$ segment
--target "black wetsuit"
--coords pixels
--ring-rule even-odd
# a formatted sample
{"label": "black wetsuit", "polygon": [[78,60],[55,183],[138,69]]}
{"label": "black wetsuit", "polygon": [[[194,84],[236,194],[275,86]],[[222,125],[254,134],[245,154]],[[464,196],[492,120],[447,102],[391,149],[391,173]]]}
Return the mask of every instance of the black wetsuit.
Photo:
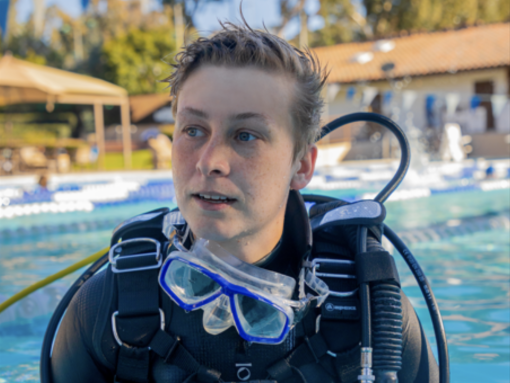
{"label": "black wetsuit", "polygon": [[[111,324],[111,315],[115,310],[114,305],[116,290],[113,286],[112,272],[100,272],[84,284],[72,301],[61,323],[53,349],[52,360],[52,371],[54,383],[93,383],[113,382],[119,347],[113,336]],[[160,306],[166,315],[166,331],[181,338],[180,344],[202,365],[220,372],[222,380],[226,382],[272,380],[268,377],[267,368],[282,359],[303,342],[310,331],[309,326],[315,326],[316,313],[312,312],[292,330],[282,344],[276,345],[249,344],[238,335],[234,327],[216,336],[206,333],[202,324],[202,309],[187,313],[172,302],[163,292],[160,296]],[[327,355],[321,358],[321,368],[317,370],[314,363],[305,366],[297,373],[298,377],[284,380],[288,382],[328,383],[333,382],[355,382],[359,371],[359,346],[361,332],[359,320],[321,320],[321,331],[331,353],[337,354],[337,358]],[[401,383],[414,382],[419,383],[438,382],[438,368],[420,323],[408,299],[402,293],[403,315],[403,367],[398,376]],[[307,217],[294,213],[304,209],[293,209],[291,204],[302,203],[291,198],[288,205],[283,236],[277,248],[260,262],[259,266],[297,278],[303,251],[300,247],[300,240],[309,228]],[[160,383],[181,383],[190,375],[178,366],[166,364],[158,355],[151,355],[150,381]]]}

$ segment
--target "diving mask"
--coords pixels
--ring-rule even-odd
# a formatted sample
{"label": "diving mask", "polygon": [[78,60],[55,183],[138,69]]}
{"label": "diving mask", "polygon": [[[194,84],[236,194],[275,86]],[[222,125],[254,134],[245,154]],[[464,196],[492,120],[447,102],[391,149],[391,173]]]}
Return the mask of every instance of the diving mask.
{"label": "diving mask", "polygon": [[[299,322],[306,313],[309,306],[315,301],[319,306],[325,300],[329,292],[327,285],[310,271],[302,269],[300,273],[299,300],[291,300],[296,283],[294,279],[288,276],[260,268],[240,260],[213,242],[201,239],[194,244],[190,252],[176,251],[169,254],[162,268],[159,278],[160,285],[176,304],[188,311],[203,309],[203,324],[206,331],[214,335],[221,333],[234,325],[241,337],[250,342],[273,344],[281,343],[295,324]],[[304,287],[306,283],[317,295],[305,294]]]}

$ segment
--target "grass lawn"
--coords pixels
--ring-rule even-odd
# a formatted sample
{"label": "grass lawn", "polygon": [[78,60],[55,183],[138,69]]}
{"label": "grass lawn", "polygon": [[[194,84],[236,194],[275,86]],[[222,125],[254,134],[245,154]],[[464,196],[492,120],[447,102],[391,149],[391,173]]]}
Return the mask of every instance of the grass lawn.
{"label": "grass lawn", "polygon": [[[145,149],[143,150],[137,150],[132,152],[132,170],[145,170],[154,168],[153,167],[151,150]],[[124,170],[124,160],[123,153],[119,152],[107,152],[105,155],[105,170]]]}
{"label": "grass lawn", "polygon": [[[148,170],[153,169],[152,156],[151,151],[147,149],[142,150],[137,150],[132,152],[132,170]],[[122,152],[107,152],[105,155],[105,170],[124,170],[124,160]],[[84,168],[87,170],[97,170],[97,164],[91,164]],[[75,164],[73,164],[73,171],[78,171],[82,169]]]}

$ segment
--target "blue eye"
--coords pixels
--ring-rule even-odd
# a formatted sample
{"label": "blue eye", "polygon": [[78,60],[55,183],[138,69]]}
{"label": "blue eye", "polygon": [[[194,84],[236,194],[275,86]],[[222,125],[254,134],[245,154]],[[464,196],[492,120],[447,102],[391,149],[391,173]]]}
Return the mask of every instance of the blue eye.
{"label": "blue eye", "polygon": [[185,130],[185,131],[188,136],[193,137],[197,137],[203,135],[203,134],[199,129],[192,127],[190,127]]}
{"label": "blue eye", "polygon": [[256,139],[257,138],[253,135],[249,133],[246,132],[242,132],[238,135],[238,139],[241,141],[246,142],[251,141]]}

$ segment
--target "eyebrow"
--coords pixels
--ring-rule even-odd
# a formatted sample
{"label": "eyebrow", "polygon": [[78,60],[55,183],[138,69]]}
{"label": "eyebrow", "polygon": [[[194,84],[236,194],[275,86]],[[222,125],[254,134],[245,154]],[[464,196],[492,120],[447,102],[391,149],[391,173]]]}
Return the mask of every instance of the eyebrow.
{"label": "eyebrow", "polygon": [[[261,113],[249,112],[245,112],[243,113],[237,114],[229,117],[229,120],[234,121],[241,121],[251,119],[258,119],[263,121],[267,123],[267,117]],[[197,109],[192,107],[186,107],[178,114],[182,114],[191,115],[200,118],[205,119],[209,119],[209,114],[202,110]]]}
{"label": "eyebrow", "polygon": [[199,118],[206,119],[210,116],[204,111],[190,107],[186,107],[178,114],[185,114],[194,116]]}
{"label": "eyebrow", "polygon": [[240,121],[250,119],[257,119],[262,120],[267,123],[267,119],[265,115],[259,113],[251,112],[244,112],[246,113],[241,113],[234,116],[228,119],[235,121]]}

